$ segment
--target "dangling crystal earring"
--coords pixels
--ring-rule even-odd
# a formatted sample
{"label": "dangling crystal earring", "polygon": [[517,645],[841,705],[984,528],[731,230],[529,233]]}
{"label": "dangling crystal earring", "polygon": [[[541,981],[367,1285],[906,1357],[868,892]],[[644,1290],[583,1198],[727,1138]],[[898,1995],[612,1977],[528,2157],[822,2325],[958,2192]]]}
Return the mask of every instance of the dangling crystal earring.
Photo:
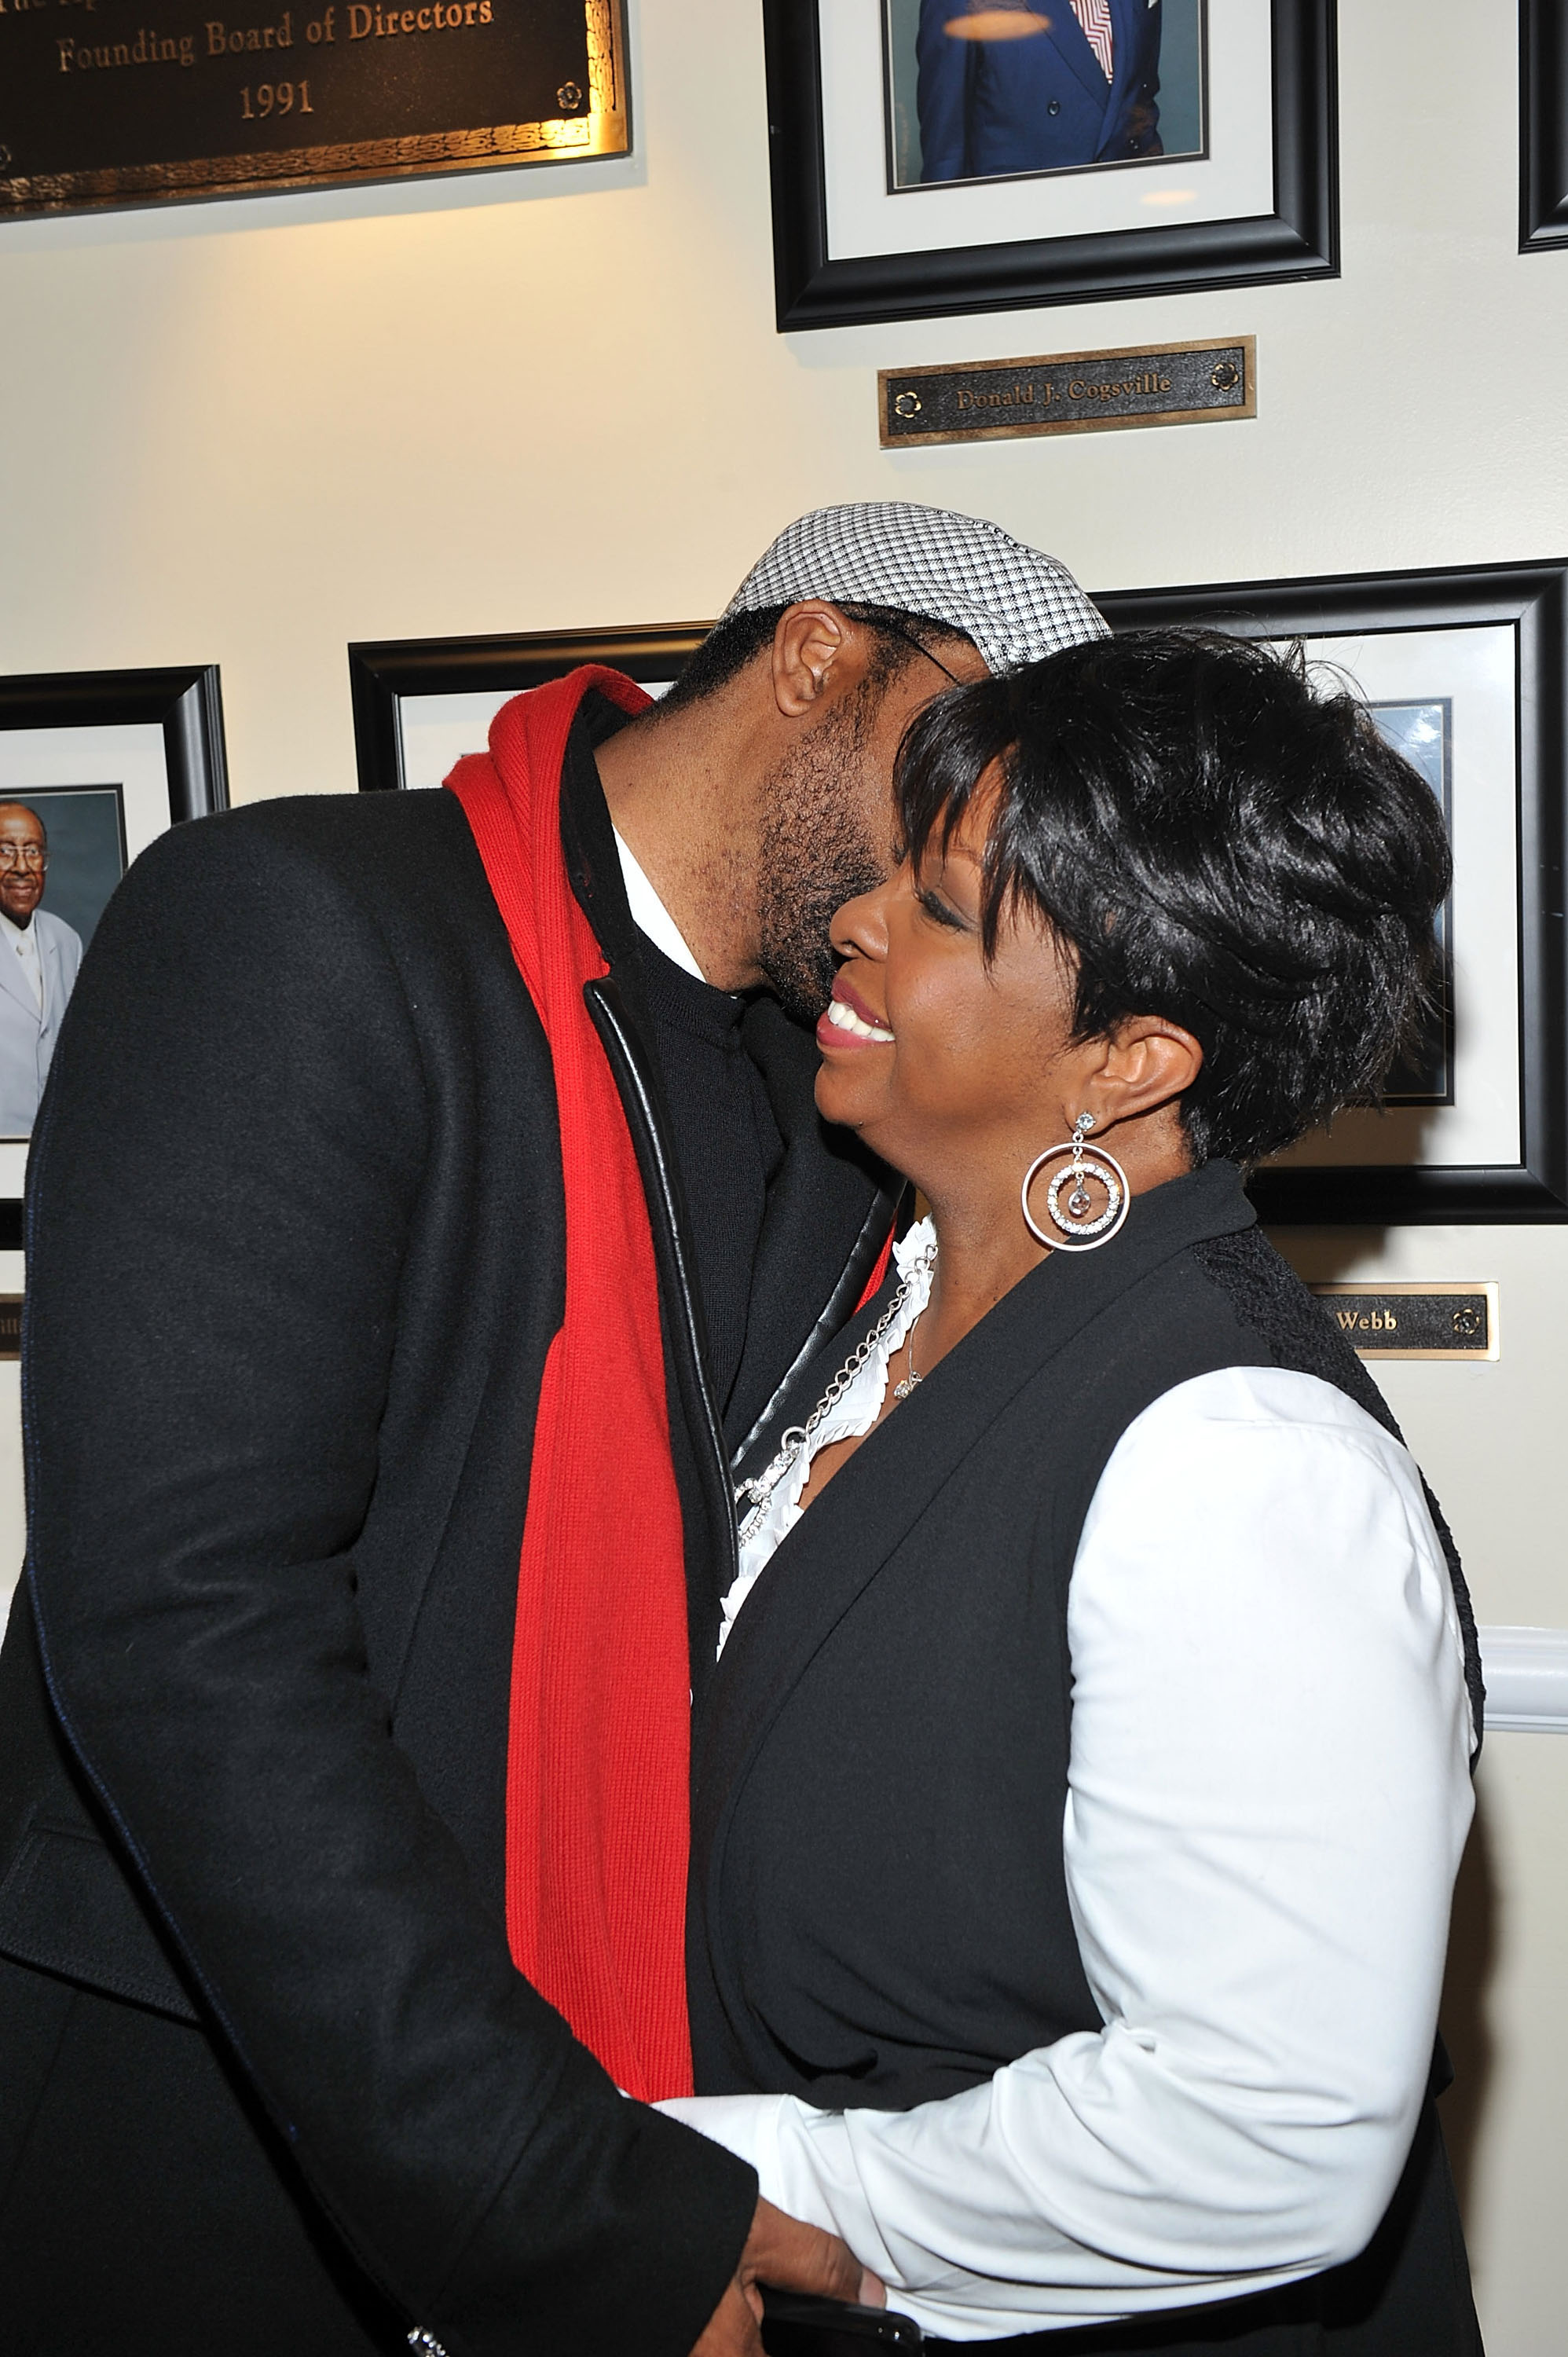
{"label": "dangling crystal earring", "polygon": [[[1121,1164],[1102,1147],[1086,1156],[1083,1139],[1095,1125],[1093,1114],[1083,1113],[1078,1117],[1070,1141],[1051,1147],[1036,1157],[1026,1173],[1021,1192],[1023,1217],[1036,1241],[1052,1250],[1082,1251],[1097,1249],[1121,1231],[1130,1207],[1132,1189]],[[1047,1233],[1036,1222],[1030,1211],[1030,1192],[1036,1178],[1046,1165],[1070,1153],[1071,1162],[1053,1177],[1047,1189],[1047,1211],[1058,1233]],[[1107,1190],[1105,1210],[1091,1218],[1092,1199],[1084,1181],[1092,1177]],[[1059,1199],[1070,1181],[1065,1208]]]}

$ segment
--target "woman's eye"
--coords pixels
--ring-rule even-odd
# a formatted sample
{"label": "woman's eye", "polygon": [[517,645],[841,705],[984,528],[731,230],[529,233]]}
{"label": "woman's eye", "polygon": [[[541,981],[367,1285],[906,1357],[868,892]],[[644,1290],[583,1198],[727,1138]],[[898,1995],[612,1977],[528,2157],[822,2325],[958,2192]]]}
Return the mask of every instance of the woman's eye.
{"label": "woman's eye", "polygon": [[964,930],[963,920],[945,902],[927,888],[918,888],[917,893],[918,900],[924,912],[939,924],[952,930]]}

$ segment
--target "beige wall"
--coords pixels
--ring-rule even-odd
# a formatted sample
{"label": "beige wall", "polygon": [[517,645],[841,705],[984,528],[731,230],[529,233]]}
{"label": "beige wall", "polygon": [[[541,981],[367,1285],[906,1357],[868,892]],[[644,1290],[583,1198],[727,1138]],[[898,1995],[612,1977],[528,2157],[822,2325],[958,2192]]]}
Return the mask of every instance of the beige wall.
{"label": "beige wall", "polygon": [[[1367,0],[1341,10],[1344,272],[1338,282],[779,338],[773,328],[759,11],[747,0],[646,0],[634,16],[639,156],[628,162],[0,229],[0,670],[220,661],[235,797],[352,787],[347,640],[708,616],[774,529],[800,509],[834,499],[902,495],[972,510],[1055,550],[1093,587],[1562,555],[1568,548],[1568,256],[1517,256],[1515,12],[1439,0]],[[1568,2183],[1560,2126],[1568,2104],[1568,1886],[1561,1868],[1568,1738],[1499,1736],[1482,1771],[1483,1829],[1462,1896],[1453,2028],[1471,2069],[1461,2125],[1471,2230],[1492,2357],[1551,2357],[1563,2346],[1557,2241]],[[1303,1267],[1500,1279],[1505,1351],[1498,1366],[1391,1368],[1387,1387],[1452,1514],[1487,1622],[1565,1623],[1558,1356],[1568,1320],[1568,1229],[1449,1230],[1298,1240]],[[877,366],[1256,332],[1262,392],[1255,423],[879,455],[874,416]],[[0,1446],[0,1490],[15,1499],[14,1439]],[[0,1424],[11,1431],[14,1371],[0,1369]],[[0,1506],[0,1543],[14,1553],[15,1505]]]}

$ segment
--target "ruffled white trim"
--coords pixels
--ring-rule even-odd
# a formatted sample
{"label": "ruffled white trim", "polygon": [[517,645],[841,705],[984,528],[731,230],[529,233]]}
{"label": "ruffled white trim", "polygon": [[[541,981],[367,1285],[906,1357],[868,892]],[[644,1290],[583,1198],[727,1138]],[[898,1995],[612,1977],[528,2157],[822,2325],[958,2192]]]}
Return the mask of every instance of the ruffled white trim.
{"label": "ruffled white trim", "polygon": [[904,1305],[831,1413],[797,1453],[770,1496],[766,1512],[741,1546],[739,1573],[723,1601],[717,1654],[721,1654],[736,1619],[764,1568],[803,1511],[800,1503],[815,1455],[822,1448],[848,1437],[864,1436],[876,1421],[886,1391],[889,1363],[928,1304],[932,1283],[936,1241],[933,1223],[928,1216],[894,1244],[894,1257],[905,1291]]}

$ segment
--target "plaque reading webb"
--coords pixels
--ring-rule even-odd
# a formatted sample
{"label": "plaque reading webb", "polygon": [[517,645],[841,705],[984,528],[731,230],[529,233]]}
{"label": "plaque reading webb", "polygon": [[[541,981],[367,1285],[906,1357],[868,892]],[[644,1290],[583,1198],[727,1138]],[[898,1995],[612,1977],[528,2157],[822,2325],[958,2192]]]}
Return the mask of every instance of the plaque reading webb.
{"label": "plaque reading webb", "polygon": [[1496,1361],[1499,1355],[1498,1287],[1496,1282],[1446,1282],[1432,1285],[1404,1283],[1376,1286],[1327,1284],[1310,1286],[1331,1320],[1363,1358],[1379,1358]]}
{"label": "plaque reading webb", "polygon": [[377,0],[306,0],[306,5],[249,7],[211,0],[0,0],[0,216],[242,193],[626,151],[620,0],[421,0],[411,7]]}

